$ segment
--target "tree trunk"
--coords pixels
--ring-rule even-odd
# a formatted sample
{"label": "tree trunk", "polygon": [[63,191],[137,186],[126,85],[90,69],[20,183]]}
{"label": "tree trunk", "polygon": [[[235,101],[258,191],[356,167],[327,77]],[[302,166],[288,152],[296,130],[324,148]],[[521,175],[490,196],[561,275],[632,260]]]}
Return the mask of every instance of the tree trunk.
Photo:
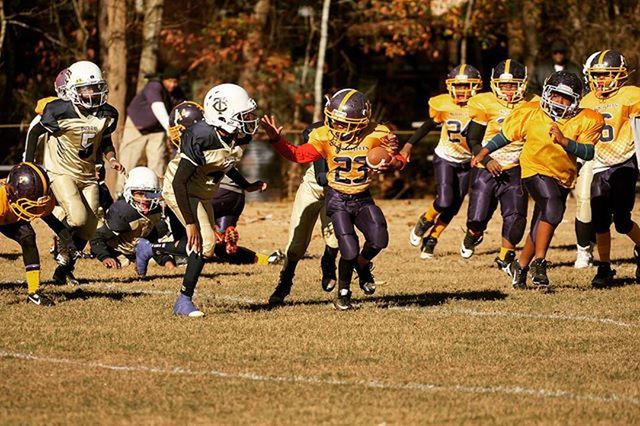
{"label": "tree trunk", "polygon": [[468,35],[471,21],[471,17],[473,10],[473,6],[474,0],[468,0],[467,5],[466,13],[464,23],[460,49],[460,64],[467,64],[467,53]]}
{"label": "tree trunk", "polygon": [[99,46],[98,59],[103,70],[106,70],[108,66],[108,45],[109,39],[108,16],[108,4],[109,0],[99,0],[98,5],[98,24]]}
{"label": "tree trunk", "polygon": [[313,121],[315,122],[320,120],[322,107],[323,84],[322,86],[328,33],[328,25],[331,0],[324,0],[323,5],[321,21],[321,26],[320,39],[318,53],[318,58],[316,66],[316,71],[314,87],[314,97],[315,99]]}
{"label": "tree trunk", "polygon": [[538,30],[539,32],[541,10],[539,5],[532,1],[524,1],[522,5],[522,18],[525,47],[525,52],[524,63],[529,70],[533,70],[535,64],[538,56],[539,49]]}
{"label": "tree trunk", "polygon": [[519,12],[521,6],[521,2],[515,1],[513,7],[509,8],[509,17],[507,23],[507,32],[508,52],[509,58],[523,62],[525,48],[524,43],[524,36],[522,28],[523,24],[522,20],[522,16]]}
{"label": "tree trunk", "polygon": [[[109,60],[106,69],[107,79],[109,86],[109,103],[117,109],[119,114],[118,127],[113,136],[114,145],[118,151],[123,131],[123,127],[126,116],[126,82],[127,58],[126,35],[126,0],[106,0],[106,4],[108,9],[108,36],[107,47]],[[115,175],[111,174],[107,177],[107,182],[112,188],[115,181]]]}
{"label": "tree trunk", "polygon": [[266,27],[270,7],[271,3],[270,0],[258,0],[255,5],[251,21],[253,28],[247,36],[247,41],[244,45],[243,50],[243,57],[245,62],[243,70],[240,75],[238,82],[242,87],[247,88],[251,83],[252,78],[261,60],[261,53],[265,36],[264,31]]}
{"label": "tree trunk", "polygon": [[157,58],[159,46],[164,0],[145,0],[145,11],[143,27],[143,43],[140,61],[137,83],[137,93],[145,86],[146,75],[155,74],[157,70]]}

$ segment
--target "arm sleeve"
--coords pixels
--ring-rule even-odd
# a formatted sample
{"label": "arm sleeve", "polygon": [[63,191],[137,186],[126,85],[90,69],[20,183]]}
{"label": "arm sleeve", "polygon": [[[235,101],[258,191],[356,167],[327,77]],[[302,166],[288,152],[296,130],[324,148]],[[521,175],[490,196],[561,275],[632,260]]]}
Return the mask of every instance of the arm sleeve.
{"label": "arm sleeve", "polygon": [[593,159],[595,151],[593,144],[587,143],[580,143],[573,140],[569,139],[567,146],[564,148],[566,152],[570,153],[583,160],[588,161]]}
{"label": "arm sleeve", "polygon": [[101,148],[102,153],[106,156],[108,153],[113,152],[115,155],[115,149],[113,145],[111,134],[108,134],[102,137]]}
{"label": "arm sleeve", "polygon": [[28,132],[25,146],[25,150],[23,156],[23,161],[29,162],[33,162],[35,157],[36,150],[41,136],[49,132],[40,122],[32,127]]}
{"label": "arm sleeve", "polygon": [[476,122],[477,121],[470,121],[467,129],[467,140],[468,144],[474,155],[478,154],[482,147],[482,143],[486,130],[487,126]]}
{"label": "arm sleeve", "polygon": [[93,238],[90,243],[91,252],[101,261],[106,259],[112,257],[112,255],[106,242],[117,235],[106,226],[104,225],[97,229]]}
{"label": "arm sleeve", "polygon": [[313,164],[315,175],[316,182],[321,186],[327,186],[328,184],[327,171],[328,173],[328,165],[325,158],[314,161]]}
{"label": "arm sleeve", "polygon": [[165,104],[162,102],[153,102],[150,107],[153,114],[163,128],[167,131],[169,127],[169,116]]}
{"label": "arm sleeve", "polygon": [[234,167],[225,173],[230,178],[244,190],[246,190],[250,184],[237,168]]}
{"label": "arm sleeve", "polygon": [[415,145],[425,137],[430,131],[434,129],[437,125],[433,118],[430,117],[415,131],[407,142],[408,144]]}
{"label": "arm sleeve", "polygon": [[496,134],[487,144],[485,147],[489,152],[490,153],[494,152],[503,147],[509,144],[510,142],[504,135],[501,131],[500,133]]}
{"label": "arm sleeve", "polygon": [[192,211],[189,199],[187,187],[187,183],[196,170],[196,166],[187,159],[181,158],[178,165],[172,184],[178,207],[187,225],[194,224],[195,222],[195,215]]}
{"label": "arm sleeve", "polygon": [[312,143],[308,143],[298,146],[293,145],[283,138],[280,138],[278,141],[272,144],[275,150],[286,159],[290,161],[302,164],[311,162],[323,158],[320,152],[316,149]]}

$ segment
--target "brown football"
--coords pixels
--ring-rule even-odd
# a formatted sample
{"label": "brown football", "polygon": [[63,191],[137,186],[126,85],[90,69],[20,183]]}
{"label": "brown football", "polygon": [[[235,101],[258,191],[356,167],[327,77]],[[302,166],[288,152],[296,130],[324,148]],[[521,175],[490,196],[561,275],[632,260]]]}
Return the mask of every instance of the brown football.
{"label": "brown football", "polygon": [[367,162],[368,166],[372,168],[376,168],[381,165],[383,161],[388,165],[392,158],[391,156],[384,147],[374,147],[368,151],[367,158]]}

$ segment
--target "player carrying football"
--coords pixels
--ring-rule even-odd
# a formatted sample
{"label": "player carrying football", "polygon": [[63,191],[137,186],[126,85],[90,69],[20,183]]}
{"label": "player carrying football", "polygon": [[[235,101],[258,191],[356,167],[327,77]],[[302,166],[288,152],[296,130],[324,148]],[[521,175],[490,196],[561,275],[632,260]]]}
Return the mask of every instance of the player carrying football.
{"label": "player carrying football", "polygon": [[[521,184],[519,159],[524,141],[514,141],[488,156],[472,170],[467,219],[467,232],[461,244],[460,253],[463,258],[470,258],[473,254],[476,246],[481,242],[489,221],[499,204],[503,220],[501,249],[496,261],[499,268],[506,272],[515,258],[515,249],[525,233],[528,197]],[[490,82],[492,93],[482,93],[472,97],[468,103],[469,112],[471,119],[468,128],[467,140],[473,153],[477,154],[494,136],[500,132],[502,122],[518,105],[538,99],[536,95],[526,95],[527,77],[527,67],[516,61],[508,59],[499,63],[492,71]]]}
{"label": "player carrying football", "polygon": [[604,123],[602,116],[593,110],[579,108],[583,86],[579,77],[569,72],[560,71],[554,73],[546,80],[540,102],[527,102],[512,112],[503,122],[501,131],[484,147],[472,161],[473,166],[483,162],[486,156],[506,146],[512,141],[525,141],[520,155],[521,177],[524,186],[535,202],[535,206],[530,231],[519,259],[511,263],[510,272],[514,288],[526,288],[526,275],[529,269],[534,286],[545,288],[549,285],[546,255],[556,227],[562,220],[569,191],[574,187],[576,179],[576,157],[587,161],[593,159],[594,145],[598,142]]}
{"label": "player carrying football", "polygon": [[[95,232],[97,225],[97,213],[99,206],[99,186],[96,179],[95,166],[99,160],[98,153],[102,154],[115,171],[124,172],[122,165],[117,161],[111,137],[116,127],[118,118],[117,109],[106,103],[108,90],[107,85],[98,66],[88,61],[80,61],[71,65],[67,70],[66,96],[68,100],[58,99],[46,104],[40,122],[34,125],[28,135],[25,151],[25,161],[33,161],[37,144],[40,137],[47,134],[45,149],[44,165],[51,181],[51,190],[65,214],[64,223],[72,234],[74,246],[78,251],[82,251]],[[66,263],[59,265],[54,274],[54,280],[59,283],[78,284],[73,274],[73,258]]]}
{"label": "player carrying football", "polygon": [[409,240],[413,246],[420,247],[422,260],[432,258],[439,237],[458,212],[469,189],[470,165],[472,154],[467,142],[466,131],[470,118],[467,103],[482,87],[482,79],[479,71],[471,65],[459,65],[449,72],[446,81],[448,93],[439,95],[429,99],[429,117],[404,146],[402,152],[405,156],[409,156],[412,146],[424,137],[427,133],[438,125],[442,126],[440,140],[435,150],[433,163],[436,182],[436,198],[424,214],[419,217],[418,221],[410,233]]}
{"label": "player carrying football", "polygon": [[[402,168],[406,163],[406,159],[391,148],[397,139],[386,126],[370,122],[371,106],[365,95],[354,89],[343,89],[334,94],[325,105],[325,125],[315,129],[310,134],[308,143],[298,146],[291,145],[281,134],[282,128],[277,125],[274,117],[264,116],[261,123],[274,147],[284,158],[299,163],[309,163],[322,158],[326,158],[328,165],[328,185],[325,198],[326,211],[331,220],[339,245],[341,257],[338,268],[338,296],[334,303],[338,310],[352,309],[350,285],[353,269],[357,271],[361,288],[367,296],[375,293],[375,282],[371,272],[372,261],[388,244],[387,224],[383,212],[373,201],[369,189],[371,182],[371,169],[367,164],[367,155],[372,148],[383,146],[392,154],[389,167]],[[356,226],[363,234],[366,240],[361,251],[355,231]]]}
{"label": "player carrying football", "polygon": [[596,146],[593,162],[593,180],[591,184],[591,196],[592,222],[595,230],[599,260],[597,273],[592,282],[593,286],[606,286],[610,284],[616,272],[611,267],[611,239],[610,228],[613,221],[617,232],[628,236],[635,243],[634,254],[636,261],[636,280],[640,282],[640,227],[630,218],[635,202],[635,187],[638,175],[638,168],[631,126],[632,120],[640,115],[640,88],[633,86],[625,86],[629,74],[625,57],[616,50],[597,51],[589,57],[585,65],[585,72],[591,90],[580,103],[581,107],[591,108],[603,115],[605,123],[599,142]]}

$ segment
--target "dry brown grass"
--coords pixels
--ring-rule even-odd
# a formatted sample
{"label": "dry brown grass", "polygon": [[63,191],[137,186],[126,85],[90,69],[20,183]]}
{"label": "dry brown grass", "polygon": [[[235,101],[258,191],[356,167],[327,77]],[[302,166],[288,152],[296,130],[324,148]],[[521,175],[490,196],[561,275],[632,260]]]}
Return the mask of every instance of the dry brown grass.
{"label": "dry brown grass", "polygon": [[[356,292],[360,309],[342,314],[333,310],[319,284],[320,237],[313,238],[309,258],[301,262],[289,306],[269,312],[264,305],[277,279],[279,267],[207,265],[197,296],[198,305],[208,314],[203,320],[176,319],[169,314],[180,282],[181,270],[169,272],[152,266],[150,281],[137,281],[132,268],[115,272],[103,269],[97,261],[82,260],[76,274],[87,281],[79,288],[49,285],[45,290],[59,302],[55,308],[43,309],[24,304],[23,270],[15,245],[1,239],[0,335],[0,422],[5,423],[146,423],[372,424],[477,423],[600,423],[637,424],[640,420],[640,297],[637,286],[624,279],[612,290],[593,290],[589,284],[593,271],[577,271],[569,266],[574,254],[571,219],[561,226],[550,253],[553,292],[513,291],[505,277],[491,265],[499,242],[499,219],[492,224],[478,255],[466,262],[457,255],[464,218],[458,217],[443,236],[435,260],[422,262],[407,242],[408,229],[425,205],[425,201],[379,202],[389,219],[392,244],[376,261],[376,277],[386,281],[372,298]],[[240,229],[243,244],[268,252],[285,244],[289,205],[267,203],[248,206]],[[620,278],[632,277],[631,243],[616,235],[613,249]],[[53,262],[47,254],[47,232],[39,225],[45,279],[53,272]],[[272,213],[270,220],[256,220]]]}

